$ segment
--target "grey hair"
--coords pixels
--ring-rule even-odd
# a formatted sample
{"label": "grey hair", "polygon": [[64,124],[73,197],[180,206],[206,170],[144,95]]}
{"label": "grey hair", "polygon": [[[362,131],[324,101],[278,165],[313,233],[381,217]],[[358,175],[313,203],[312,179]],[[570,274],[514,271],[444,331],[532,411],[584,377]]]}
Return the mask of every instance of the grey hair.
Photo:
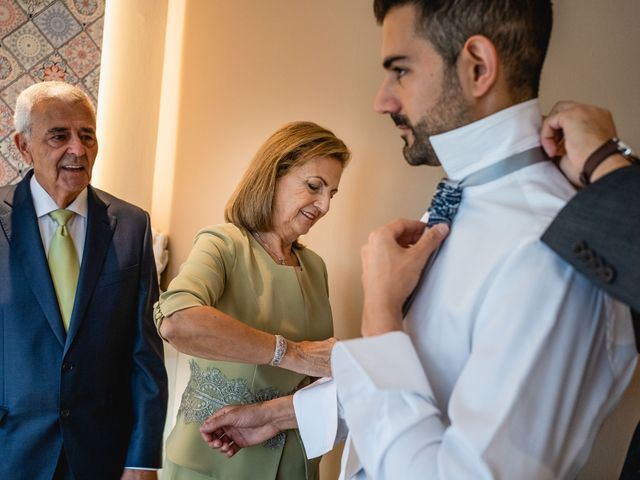
{"label": "grey hair", "polygon": [[70,103],[82,103],[88,108],[92,115],[94,122],[96,118],[96,110],[88,95],[78,87],[65,82],[55,81],[48,81],[34,84],[22,91],[17,98],[14,116],[14,124],[16,132],[24,135],[29,139],[32,123],[31,114],[34,106],[43,101],[51,99],[56,99]]}

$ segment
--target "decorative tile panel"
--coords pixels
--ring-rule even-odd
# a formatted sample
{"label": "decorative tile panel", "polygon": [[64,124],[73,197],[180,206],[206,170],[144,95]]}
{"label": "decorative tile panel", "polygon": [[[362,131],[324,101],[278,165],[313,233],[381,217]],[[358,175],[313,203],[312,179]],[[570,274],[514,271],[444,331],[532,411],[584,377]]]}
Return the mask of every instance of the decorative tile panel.
{"label": "decorative tile panel", "polygon": [[15,144],[11,135],[4,138],[0,143],[0,155],[4,161],[6,163],[15,171],[19,173],[21,167],[22,161],[21,156]]}
{"label": "decorative tile panel", "polygon": [[0,143],[0,154],[10,163],[14,166],[18,165],[21,161],[21,157],[19,152],[13,140],[12,136],[6,136]]}
{"label": "decorative tile panel", "polygon": [[88,92],[93,97],[95,102],[97,102],[98,94],[98,90],[100,74],[100,67],[97,67],[85,77],[82,83]]}
{"label": "decorative tile panel", "polygon": [[13,110],[17,96],[25,88],[38,81],[59,80],[80,86],[97,104],[105,0],[0,0],[0,185],[18,181],[23,167],[19,154],[13,143]]}
{"label": "decorative tile panel", "polygon": [[0,49],[0,89],[4,88],[9,85],[24,73],[24,69],[10,53],[5,49]]}
{"label": "decorative tile panel", "polygon": [[13,129],[13,114],[12,110],[8,107],[6,103],[0,100],[0,137],[4,138],[11,134]]}
{"label": "decorative tile panel", "polygon": [[84,32],[83,32],[60,49],[61,56],[66,60],[68,64],[80,77],[84,77],[99,65],[100,59],[100,52],[91,38]]}
{"label": "decorative tile panel", "polygon": [[0,0],[0,36],[4,37],[5,36],[28,20],[27,16],[21,8],[12,0]]}
{"label": "decorative tile panel", "polygon": [[12,53],[25,69],[28,69],[51,54],[54,50],[52,46],[40,32],[32,22],[28,22],[4,39],[3,43],[8,50]]}
{"label": "decorative tile panel", "polygon": [[104,0],[65,0],[66,5],[67,5],[77,19],[86,25],[104,16],[104,9],[105,5]]}
{"label": "decorative tile panel", "polygon": [[17,97],[22,90],[37,82],[29,75],[23,75],[16,81],[0,92],[0,96],[5,102],[8,105],[13,109],[15,105]]}
{"label": "decorative tile panel", "polygon": [[93,23],[85,29],[89,35],[96,44],[96,45],[100,47],[103,41],[103,29],[104,23],[102,17],[101,19]]}
{"label": "decorative tile panel", "polygon": [[47,7],[48,5],[52,3],[52,0],[18,0],[17,2],[24,11],[26,13],[30,15],[35,15]]}
{"label": "decorative tile panel", "polygon": [[74,37],[82,31],[82,27],[65,6],[61,3],[54,3],[40,14],[33,21],[42,33],[54,47],[59,47]]}
{"label": "decorative tile panel", "polygon": [[16,180],[19,176],[19,172],[15,167],[0,156],[0,185],[4,185],[9,184]]}
{"label": "decorative tile panel", "polygon": [[64,81],[73,84],[78,84],[79,79],[68,65],[59,54],[55,53],[41,63],[39,63],[31,69],[30,73],[33,78],[38,81]]}

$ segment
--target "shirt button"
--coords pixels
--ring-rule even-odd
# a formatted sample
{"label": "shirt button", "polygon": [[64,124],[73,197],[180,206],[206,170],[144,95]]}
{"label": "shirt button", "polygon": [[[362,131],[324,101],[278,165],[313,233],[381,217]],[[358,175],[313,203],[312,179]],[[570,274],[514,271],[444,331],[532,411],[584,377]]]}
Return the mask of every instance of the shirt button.
{"label": "shirt button", "polygon": [[60,410],[60,415],[63,418],[68,418],[70,415],[70,410],[65,408]]}

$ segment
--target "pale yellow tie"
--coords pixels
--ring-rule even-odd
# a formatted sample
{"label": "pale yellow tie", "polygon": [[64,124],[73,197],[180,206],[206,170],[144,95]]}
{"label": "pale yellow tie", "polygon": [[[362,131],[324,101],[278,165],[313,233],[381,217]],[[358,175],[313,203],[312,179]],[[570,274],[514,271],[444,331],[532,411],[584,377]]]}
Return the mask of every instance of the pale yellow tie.
{"label": "pale yellow tie", "polygon": [[69,220],[75,213],[64,209],[60,209],[50,213],[51,218],[59,225],[51,240],[48,257],[48,263],[56,294],[65,330],[68,330],[74,303],[79,272],[79,263],[77,253],[71,236],[66,225]]}

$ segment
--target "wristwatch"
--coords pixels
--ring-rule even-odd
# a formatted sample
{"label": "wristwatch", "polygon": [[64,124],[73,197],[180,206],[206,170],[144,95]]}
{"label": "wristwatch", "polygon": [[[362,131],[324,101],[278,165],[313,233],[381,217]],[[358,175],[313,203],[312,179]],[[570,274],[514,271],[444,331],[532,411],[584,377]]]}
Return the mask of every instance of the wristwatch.
{"label": "wristwatch", "polygon": [[614,154],[620,154],[633,163],[640,163],[640,159],[636,156],[628,145],[621,141],[616,137],[608,140],[591,154],[587,159],[580,175],[580,181],[585,186],[591,183],[591,177],[594,171],[605,159]]}

